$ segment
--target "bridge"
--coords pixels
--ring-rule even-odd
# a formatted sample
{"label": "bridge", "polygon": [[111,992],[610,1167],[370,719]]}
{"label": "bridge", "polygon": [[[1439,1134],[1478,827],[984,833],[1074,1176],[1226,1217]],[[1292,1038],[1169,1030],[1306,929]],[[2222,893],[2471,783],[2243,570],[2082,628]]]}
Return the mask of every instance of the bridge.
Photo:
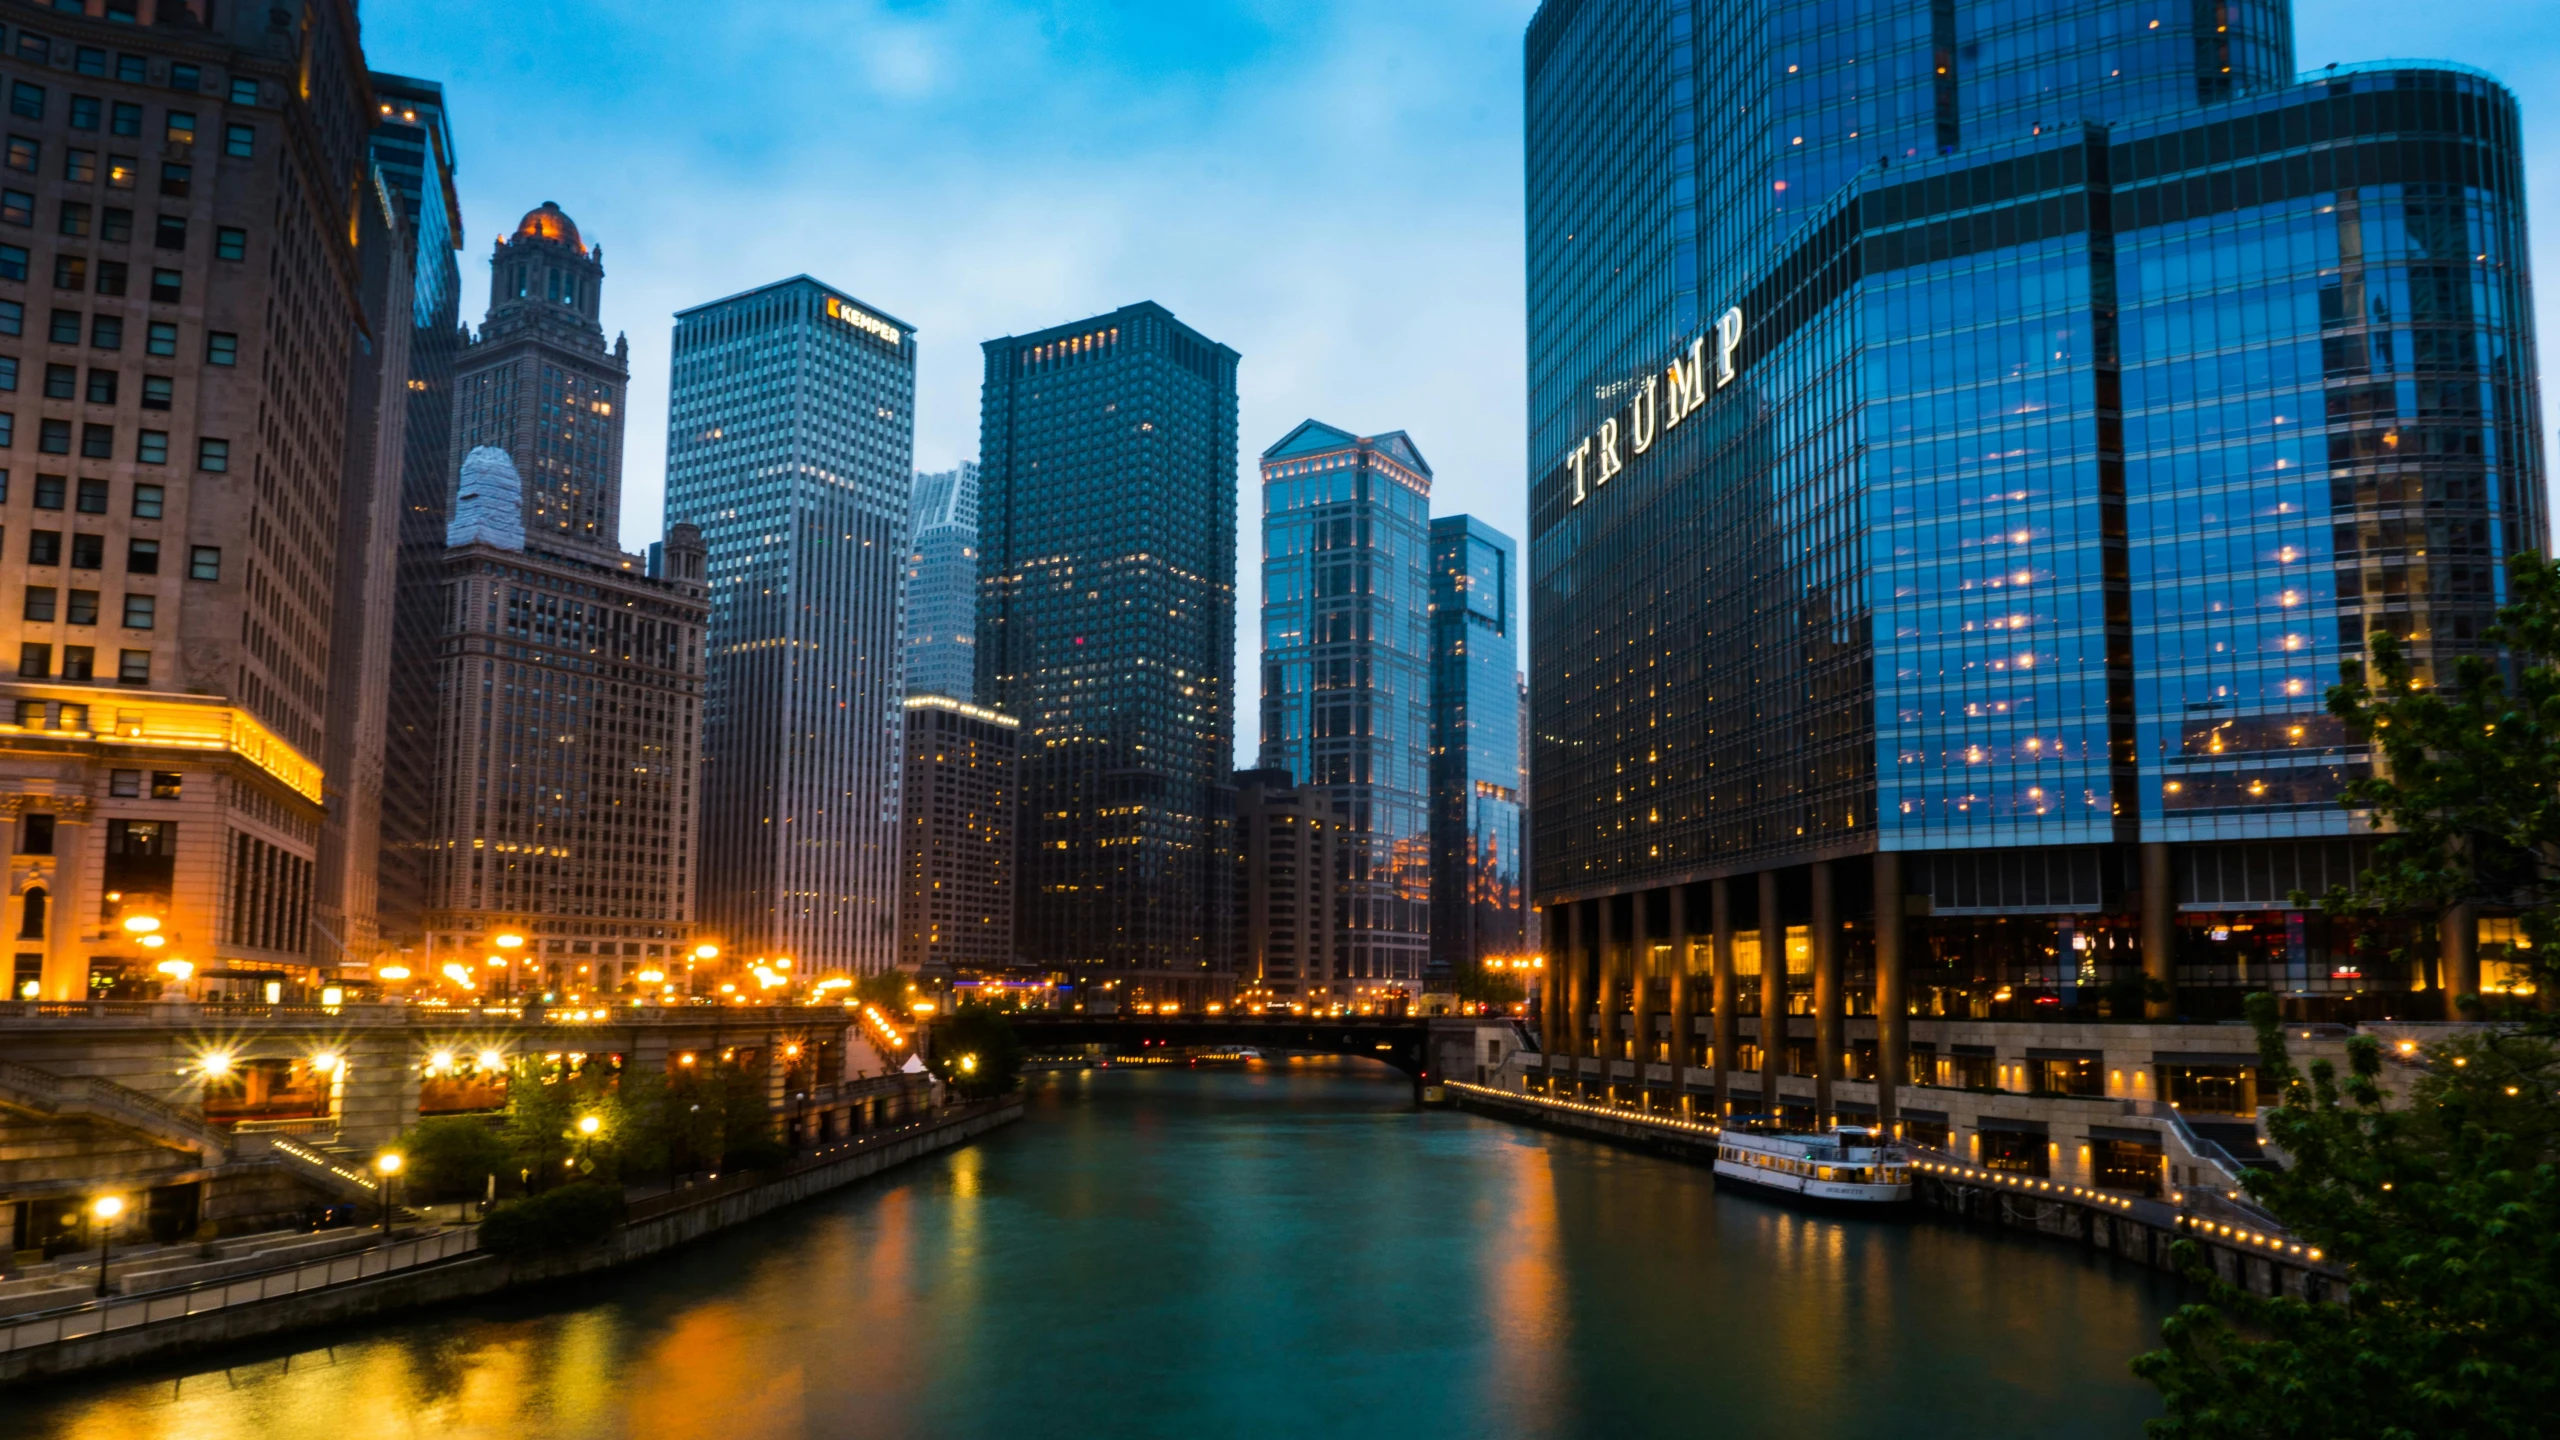
{"label": "bridge", "polygon": [[1133,1051],[1149,1045],[1210,1048],[1247,1046],[1262,1050],[1330,1053],[1374,1059],[1403,1072],[1412,1082],[1418,1099],[1425,1081],[1433,1077],[1430,1039],[1434,1022],[1428,1017],[1345,1016],[1321,1017],[1252,1014],[1179,1014],[1170,1016],[1024,1011],[1007,1016],[1025,1048],[1031,1052],[1100,1044]]}

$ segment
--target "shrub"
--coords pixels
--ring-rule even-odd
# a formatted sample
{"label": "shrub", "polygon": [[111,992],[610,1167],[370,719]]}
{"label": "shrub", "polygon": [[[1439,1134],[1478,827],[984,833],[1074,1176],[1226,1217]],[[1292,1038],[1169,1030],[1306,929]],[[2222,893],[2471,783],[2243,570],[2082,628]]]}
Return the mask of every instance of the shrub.
{"label": "shrub", "polygon": [[724,1168],[733,1171],[749,1171],[771,1168],[789,1159],[789,1151],[780,1141],[767,1134],[751,1134],[728,1143],[723,1158]]}
{"label": "shrub", "polygon": [[425,1119],[400,1137],[393,1147],[405,1157],[404,1190],[409,1199],[426,1201],[478,1198],[483,1194],[488,1176],[514,1177],[517,1166],[505,1139],[483,1119],[467,1116],[447,1116]]}
{"label": "shrub", "polygon": [[583,1181],[557,1187],[538,1194],[502,1203],[491,1210],[478,1233],[481,1250],[505,1256],[564,1252],[583,1248],[602,1239],[619,1219],[623,1204],[619,1186]]}

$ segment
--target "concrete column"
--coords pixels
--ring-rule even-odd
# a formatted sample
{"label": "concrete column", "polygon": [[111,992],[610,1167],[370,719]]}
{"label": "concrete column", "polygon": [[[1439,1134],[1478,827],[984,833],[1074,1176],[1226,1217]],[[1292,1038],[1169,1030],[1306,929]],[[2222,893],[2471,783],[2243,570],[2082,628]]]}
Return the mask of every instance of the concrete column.
{"label": "concrete column", "polygon": [[1786,999],[1786,938],[1779,898],[1779,876],[1777,870],[1764,870],[1758,874],[1761,985],[1762,1109],[1773,1116],[1778,1110],[1778,1077],[1783,1073],[1787,1034]]}
{"label": "concrete column", "polygon": [[2471,902],[2460,902],[2448,908],[2439,920],[2439,972],[2447,1021],[2463,1019],[2460,1000],[2480,994],[2481,978],[2477,949],[2477,910]]}
{"label": "concrete column", "polygon": [[1592,902],[1596,910],[1597,924],[1596,1005],[1599,1054],[1601,1059],[1601,1081],[1605,1090],[1612,1089],[1619,1070],[1618,986],[1620,973],[1615,922],[1615,896],[1604,896]]}
{"label": "concrete column", "polygon": [[[2164,842],[2146,842],[2141,846],[2142,900],[2142,956],[2144,976],[2165,987],[2174,985],[2174,950],[2176,907],[2169,846]],[[2175,998],[2146,999],[2144,1012],[2147,1019],[2164,1020],[2175,1018]]]}
{"label": "concrete column", "polygon": [[1566,1041],[1564,1049],[1578,1090],[1580,1073],[1579,1060],[1587,1051],[1584,1022],[1587,990],[1585,971],[1587,944],[1585,933],[1587,902],[1575,902],[1562,907],[1564,923],[1559,927],[1563,966],[1566,972],[1566,1004],[1563,1019]]}
{"label": "concrete column", "polygon": [[1844,1043],[1838,923],[1831,862],[1818,860],[1811,865],[1811,913],[1809,932],[1814,983],[1816,1126],[1828,1125],[1835,1122],[1833,1090],[1841,1071],[1841,1052]]}
{"label": "concrete column", "polygon": [[1711,881],[1710,902],[1711,1071],[1715,1111],[1719,1119],[1732,1111],[1729,1073],[1737,1042],[1736,989],[1733,967],[1733,929],[1729,880],[1721,878]]}
{"label": "concrete column", "polygon": [[1687,1054],[1692,1035],[1692,1000],[1689,981],[1691,950],[1685,905],[1686,885],[1675,885],[1669,890],[1668,939],[1671,949],[1669,988],[1670,1074],[1673,1091],[1685,1115],[1688,1105],[1686,1088]]}
{"label": "concrete column", "polygon": [[1647,1066],[1652,1056],[1654,1014],[1650,995],[1656,967],[1653,954],[1654,937],[1649,924],[1649,898],[1641,891],[1630,897],[1631,906],[1628,971],[1631,981],[1630,1045],[1634,1063],[1633,1075],[1640,1094],[1647,1088]]}
{"label": "concrete column", "polygon": [[[90,840],[91,804],[83,797],[54,798],[51,808],[56,817],[54,869],[48,891],[47,940],[40,984],[42,998],[49,1001],[77,1001],[89,998],[87,954],[81,938],[83,931],[98,924],[99,898],[88,894],[86,872]],[[212,937],[187,937],[209,956]]]}
{"label": "concrete column", "polygon": [[[1564,961],[1560,946],[1550,943],[1537,979],[1539,989],[1540,1041],[1544,1058],[1550,1066],[1560,1047],[1559,1013],[1563,1005]],[[1545,918],[1551,923],[1555,917],[1553,907],[1547,907]]]}
{"label": "concrete column", "polygon": [[1878,851],[1873,858],[1876,949],[1874,1006],[1878,1025],[1878,1122],[1886,1134],[1895,1134],[1900,1121],[1898,1090],[1908,1077],[1909,1015],[1904,948],[1906,931],[1902,885],[1902,869],[1900,852]]}

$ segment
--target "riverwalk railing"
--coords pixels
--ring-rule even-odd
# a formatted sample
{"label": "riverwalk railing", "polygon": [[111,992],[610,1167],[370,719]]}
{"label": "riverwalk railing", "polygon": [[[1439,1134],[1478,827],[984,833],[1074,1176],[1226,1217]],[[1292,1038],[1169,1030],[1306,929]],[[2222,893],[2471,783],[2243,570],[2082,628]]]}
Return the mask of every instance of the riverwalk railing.
{"label": "riverwalk railing", "polygon": [[394,1240],[389,1244],[252,1275],[203,1282],[130,1296],[114,1296],[0,1321],[0,1353],[82,1339],[368,1279],[463,1258],[477,1251],[477,1226],[461,1226]]}

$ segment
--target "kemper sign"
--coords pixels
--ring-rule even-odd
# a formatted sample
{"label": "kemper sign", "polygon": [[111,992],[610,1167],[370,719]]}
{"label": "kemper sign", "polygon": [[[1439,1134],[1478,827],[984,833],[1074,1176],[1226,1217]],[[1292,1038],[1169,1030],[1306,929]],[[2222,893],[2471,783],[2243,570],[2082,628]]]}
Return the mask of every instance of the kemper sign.
{"label": "kemper sign", "polygon": [[[1710,333],[1692,340],[1685,357],[1676,355],[1664,373],[1646,375],[1638,384],[1624,421],[1613,415],[1564,457],[1572,482],[1571,504],[1578,505],[1623,469],[1630,456],[1646,454],[1663,434],[1705,404],[1709,388],[1720,389],[1735,379],[1737,353],[1743,330],[1743,312],[1737,305],[1719,317]],[[1711,357],[1713,366],[1712,385],[1707,377]],[[1707,353],[1710,339],[1715,347],[1712,357]]]}
{"label": "kemper sign", "polygon": [[899,328],[831,295],[826,302],[826,312],[831,317],[883,340],[894,346],[901,344],[902,336]]}

